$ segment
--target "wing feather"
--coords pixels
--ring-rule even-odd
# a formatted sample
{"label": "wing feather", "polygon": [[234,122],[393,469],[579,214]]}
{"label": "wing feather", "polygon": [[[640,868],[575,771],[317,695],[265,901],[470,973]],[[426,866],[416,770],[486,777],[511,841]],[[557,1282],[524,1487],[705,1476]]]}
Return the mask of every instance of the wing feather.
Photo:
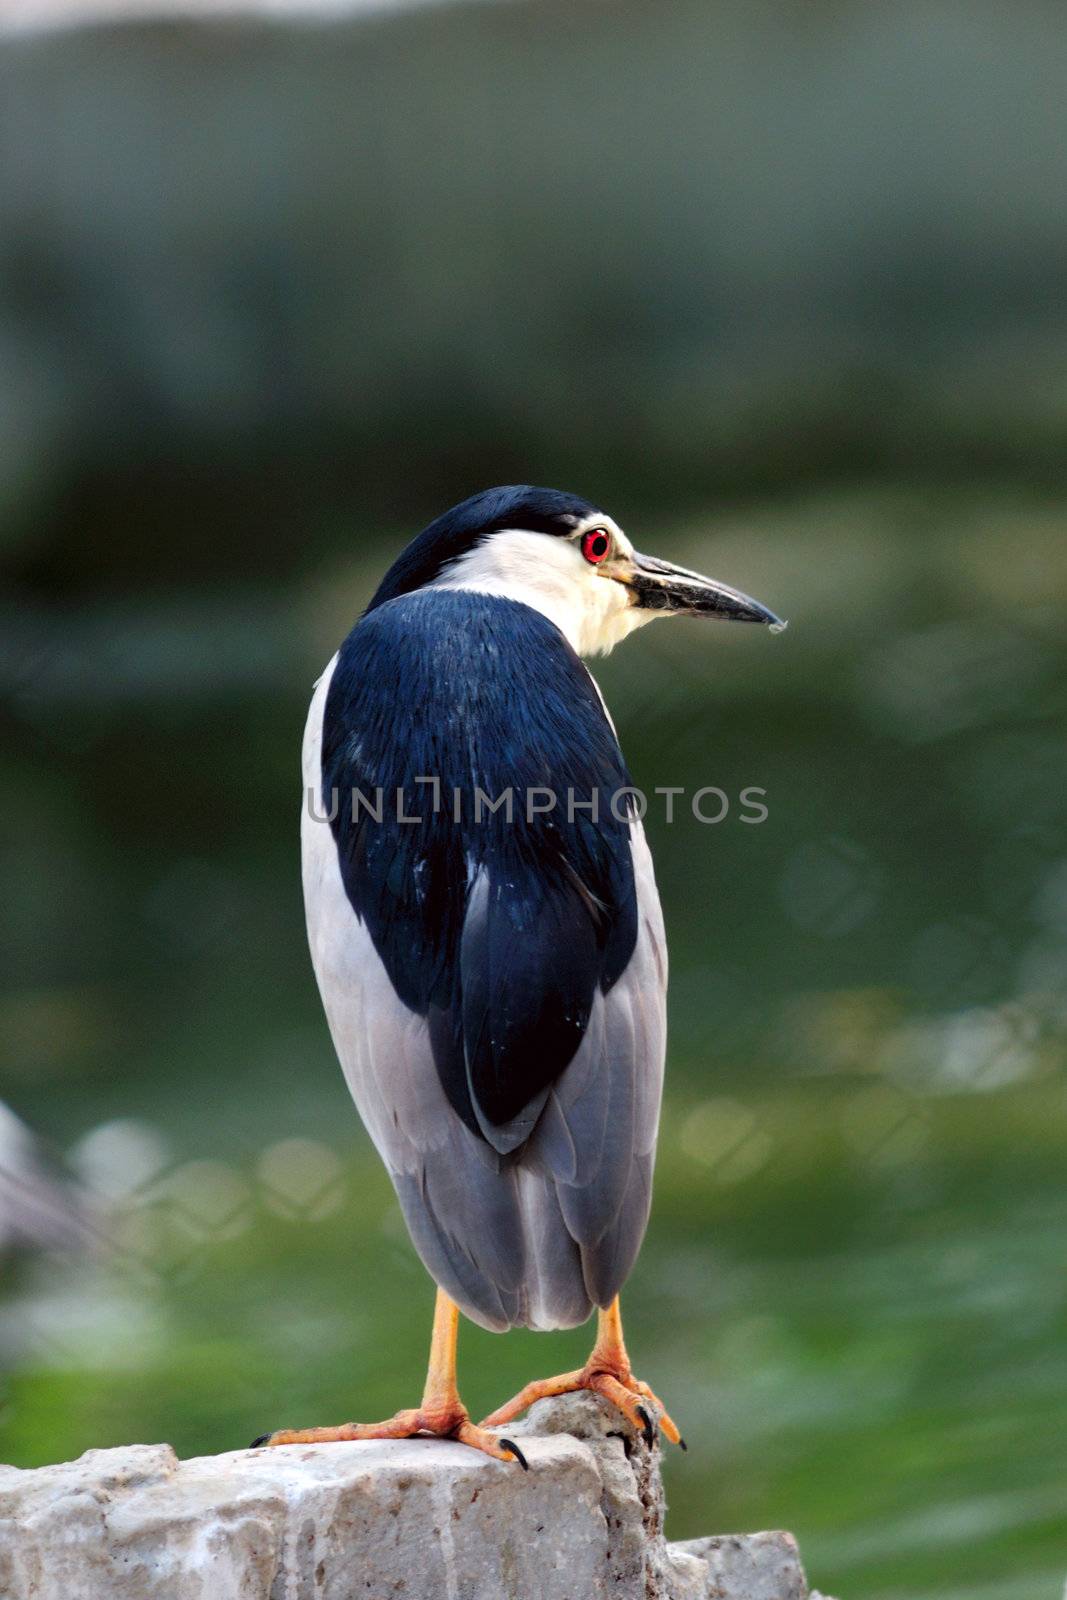
{"label": "wing feather", "polygon": [[[630,823],[624,872],[616,846],[609,855],[607,878],[589,888],[569,862],[545,898],[515,891],[522,874],[494,882],[488,866],[472,864],[452,970],[460,972],[459,1006],[444,993],[421,1008],[382,954],[371,923],[395,892],[396,863],[380,862],[378,907],[361,916],[353,903],[350,876],[366,853],[359,840],[346,857],[334,829],[305,805],[302,820],[305,896],[311,953],[334,1043],[353,1097],[394,1184],[413,1242],[432,1276],[472,1319],[489,1328],[572,1326],[612,1299],[633,1264],[647,1223],[664,1059],[666,965],[661,916],[650,857],[639,820]],[[319,792],[323,718],[333,662],[315,689],[305,742],[305,787]],[[629,880],[633,885],[634,927],[629,960],[617,957],[619,933],[602,920]],[[460,1090],[441,1060],[457,1048],[465,1083]],[[560,1030],[580,1013],[577,1048],[560,1047]],[[427,970],[442,973],[450,967],[444,944]],[[531,1010],[530,990],[549,993],[548,1012],[539,997]],[[521,1094],[508,1078],[519,1060]],[[538,1039],[552,1068],[538,1064]],[[590,997],[583,986],[598,969]]]}
{"label": "wing feather", "polygon": [[582,1246],[583,1271],[591,1299],[603,1305],[617,1292],[637,1255],[646,1226],[651,1199],[651,1179],[658,1124],[666,1041],[666,962],[662,920],[650,856],[639,822],[633,824],[633,844],[638,902],[641,913],[639,938],[630,964],[616,985],[598,1000],[583,1048],[557,1084],[531,1145],[531,1154],[552,1178],[568,1231]]}

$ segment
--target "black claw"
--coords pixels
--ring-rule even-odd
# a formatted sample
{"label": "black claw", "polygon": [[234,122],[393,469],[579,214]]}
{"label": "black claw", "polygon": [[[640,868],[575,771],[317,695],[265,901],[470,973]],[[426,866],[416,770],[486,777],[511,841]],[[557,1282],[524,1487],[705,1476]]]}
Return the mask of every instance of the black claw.
{"label": "black claw", "polygon": [[680,1437],[678,1441],[679,1446],[682,1451],[688,1451],[688,1447],[684,1438]]}
{"label": "black claw", "polygon": [[655,1429],[651,1418],[645,1407],[637,1405],[635,1409],[643,1421],[642,1435],[647,1446],[651,1448],[655,1441]]}
{"label": "black claw", "polygon": [[522,1452],[516,1444],[509,1439],[501,1437],[499,1441],[501,1447],[510,1451],[515,1457],[521,1467],[525,1471],[529,1470],[528,1464]]}
{"label": "black claw", "polygon": [[248,1447],[250,1449],[255,1449],[267,1444],[272,1437],[272,1433],[267,1433],[254,1439]]}

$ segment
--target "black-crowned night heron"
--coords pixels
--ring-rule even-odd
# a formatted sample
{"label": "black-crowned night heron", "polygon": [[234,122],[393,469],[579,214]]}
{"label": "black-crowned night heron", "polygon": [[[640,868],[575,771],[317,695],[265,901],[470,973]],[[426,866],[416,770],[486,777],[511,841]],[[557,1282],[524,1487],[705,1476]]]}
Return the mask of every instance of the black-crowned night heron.
{"label": "black-crowned night heron", "polygon": [[[581,656],[605,652],[650,618],[676,613],[778,625],[772,612],[726,585],[638,553],[613,520],[586,500],[558,491],[516,485],[479,493],[433,522],[399,557],[315,688],[304,740],[303,876],[310,950],[334,1043],[355,1103],[390,1174],[415,1248],[439,1288],[423,1402],[383,1422],[275,1432],[257,1444],[404,1437],[420,1431],[459,1439],[501,1459],[523,1460],[517,1446],[492,1432],[537,1398],[585,1388],[607,1397],[651,1440],[655,1412],[667,1437],[680,1443],[677,1427],[632,1369],[623,1342],[618,1295],[639,1251],[648,1218],[665,1052],[666,951],[659,899],[641,822],[625,794],[631,783],[608,713]],[[475,1427],[455,1384],[458,1312],[489,1329],[573,1327],[597,1308],[598,1336],[585,1368],[533,1384]]]}

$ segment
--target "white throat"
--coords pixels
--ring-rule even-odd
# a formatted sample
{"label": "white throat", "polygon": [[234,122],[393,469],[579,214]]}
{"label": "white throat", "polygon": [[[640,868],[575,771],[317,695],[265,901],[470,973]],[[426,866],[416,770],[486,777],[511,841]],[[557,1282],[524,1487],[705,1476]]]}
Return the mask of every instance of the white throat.
{"label": "white throat", "polygon": [[541,612],[558,627],[579,656],[606,654],[623,638],[654,615],[631,604],[627,586],[601,574],[585,560],[574,542],[559,536],[521,530],[500,530],[448,565],[432,587],[495,594],[527,605]]}

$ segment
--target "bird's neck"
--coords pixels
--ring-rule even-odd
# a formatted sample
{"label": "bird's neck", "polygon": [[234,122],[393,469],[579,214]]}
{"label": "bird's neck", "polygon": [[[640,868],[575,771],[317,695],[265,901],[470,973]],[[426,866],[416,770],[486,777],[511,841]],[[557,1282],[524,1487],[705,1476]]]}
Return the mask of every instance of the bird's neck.
{"label": "bird's neck", "polygon": [[499,535],[453,562],[440,576],[432,587],[496,595],[534,608],[556,626],[579,656],[604,655],[651,615],[630,604],[624,586],[602,578],[591,578],[586,584],[575,584],[573,573],[562,567],[558,572],[545,557],[545,539],[515,531],[502,540]]}

